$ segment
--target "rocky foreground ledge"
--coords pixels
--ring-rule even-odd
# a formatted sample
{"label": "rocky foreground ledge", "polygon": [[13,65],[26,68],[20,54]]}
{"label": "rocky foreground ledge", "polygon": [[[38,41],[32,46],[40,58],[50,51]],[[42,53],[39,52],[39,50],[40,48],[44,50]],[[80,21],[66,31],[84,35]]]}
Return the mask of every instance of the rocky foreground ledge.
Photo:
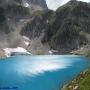
{"label": "rocky foreground ledge", "polygon": [[6,56],[4,51],[2,50],[0,50],[0,58],[5,58]]}

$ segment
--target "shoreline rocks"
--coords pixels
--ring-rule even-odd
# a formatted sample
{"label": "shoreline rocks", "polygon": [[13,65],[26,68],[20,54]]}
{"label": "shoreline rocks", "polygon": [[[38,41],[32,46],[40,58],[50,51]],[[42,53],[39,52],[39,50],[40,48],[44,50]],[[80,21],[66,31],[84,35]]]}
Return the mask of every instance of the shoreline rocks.
{"label": "shoreline rocks", "polygon": [[4,51],[2,50],[0,50],[0,58],[5,58],[6,56]]}

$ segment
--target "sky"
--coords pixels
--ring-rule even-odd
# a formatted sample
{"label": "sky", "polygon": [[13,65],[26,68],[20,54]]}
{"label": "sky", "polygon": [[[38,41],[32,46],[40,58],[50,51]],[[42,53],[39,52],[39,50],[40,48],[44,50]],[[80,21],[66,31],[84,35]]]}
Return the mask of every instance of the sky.
{"label": "sky", "polygon": [[[48,8],[51,9],[55,10],[62,5],[68,2],[69,1],[71,0],[46,0]],[[77,1],[89,2],[89,0],[79,0]]]}

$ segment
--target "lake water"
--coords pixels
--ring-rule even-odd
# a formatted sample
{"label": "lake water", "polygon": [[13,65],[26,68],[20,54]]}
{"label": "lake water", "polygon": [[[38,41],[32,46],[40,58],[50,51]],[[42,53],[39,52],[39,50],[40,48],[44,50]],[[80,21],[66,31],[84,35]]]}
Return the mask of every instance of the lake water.
{"label": "lake water", "polygon": [[8,58],[4,60],[0,60],[0,90],[60,90],[59,88],[67,81],[72,79],[82,71],[85,69],[90,66],[90,62],[87,58],[79,56],[71,55],[56,55],[52,56],[47,55],[43,56],[27,56],[23,55],[25,56],[16,56]]}

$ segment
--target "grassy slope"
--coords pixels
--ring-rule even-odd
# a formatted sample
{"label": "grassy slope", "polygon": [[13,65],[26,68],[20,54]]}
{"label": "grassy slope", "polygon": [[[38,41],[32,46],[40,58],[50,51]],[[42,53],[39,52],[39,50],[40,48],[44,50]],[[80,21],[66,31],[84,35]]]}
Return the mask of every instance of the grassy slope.
{"label": "grassy slope", "polygon": [[[63,87],[61,90],[86,90],[90,90],[90,67],[85,71],[81,72],[76,78]],[[88,51],[83,54],[87,57],[90,57],[90,51]],[[77,89],[75,89],[75,88],[76,88]]]}
{"label": "grassy slope", "polygon": [[[62,87],[64,88],[60,90],[89,90],[90,90],[90,68],[85,71],[79,74],[73,81],[69,83],[64,87]],[[75,88],[76,88],[77,89],[75,89]]]}
{"label": "grassy slope", "polygon": [[79,86],[79,90],[90,90],[90,70],[89,68],[86,72],[88,73],[86,74],[84,79],[82,80],[80,80]]}

